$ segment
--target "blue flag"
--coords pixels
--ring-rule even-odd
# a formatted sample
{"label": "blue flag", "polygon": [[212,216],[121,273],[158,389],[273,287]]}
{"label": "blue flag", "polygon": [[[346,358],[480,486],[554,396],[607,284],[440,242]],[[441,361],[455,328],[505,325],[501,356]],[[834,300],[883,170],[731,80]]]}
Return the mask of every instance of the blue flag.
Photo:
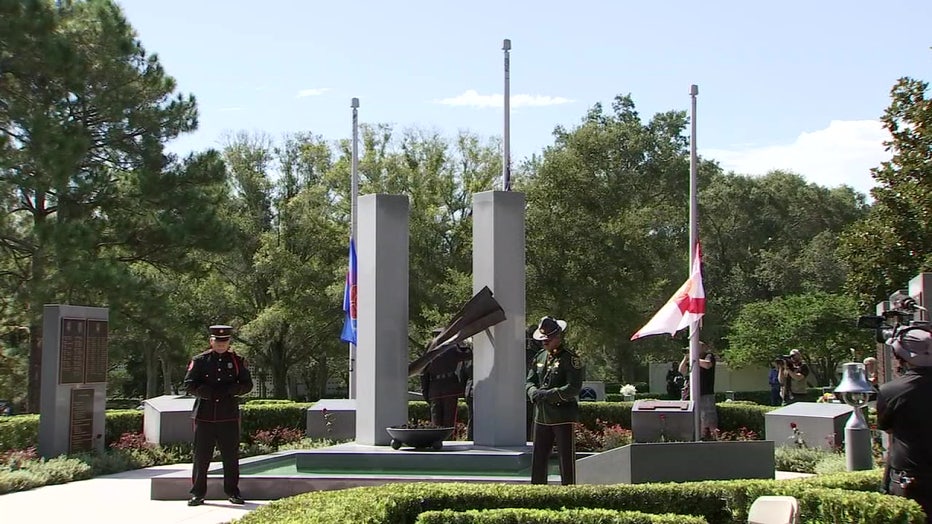
{"label": "blue flag", "polygon": [[341,336],[341,340],[348,343],[357,344],[357,265],[354,241],[351,237],[349,252],[349,265],[346,277],[344,294],[343,309],[345,313],[345,317],[344,324]]}

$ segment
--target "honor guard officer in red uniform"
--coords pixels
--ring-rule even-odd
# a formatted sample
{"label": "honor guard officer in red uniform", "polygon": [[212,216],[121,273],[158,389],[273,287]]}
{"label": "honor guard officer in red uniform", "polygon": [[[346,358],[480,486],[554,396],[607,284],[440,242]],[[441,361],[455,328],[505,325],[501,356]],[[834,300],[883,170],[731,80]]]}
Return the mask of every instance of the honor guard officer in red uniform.
{"label": "honor guard officer in red uniform", "polygon": [[532,338],[543,342],[543,350],[537,354],[533,367],[528,373],[526,381],[526,394],[534,405],[535,423],[531,475],[531,484],[547,484],[549,458],[555,442],[557,446],[562,485],[575,484],[575,459],[574,426],[579,420],[578,396],[581,389],[584,370],[581,361],[577,354],[563,345],[563,335],[567,326],[567,322],[544,316]]}
{"label": "honor guard officer in red uniform", "polygon": [[239,477],[239,464],[238,460],[240,425],[239,401],[236,397],[252,391],[253,383],[245,359],[230,350],[231,326],[215,325],[209,327],[210,337],[210,349],[194,357],[190,362],[184,381],[184,387],[188,394],[196,397],[192,416],[195,428],[194,443],[194,457],[190,506],[203,504],[207,489],[207,473],[215,445],[219,448],[222,459],[224,479],[224,491],[232,504],[244,504],[238,487]]}

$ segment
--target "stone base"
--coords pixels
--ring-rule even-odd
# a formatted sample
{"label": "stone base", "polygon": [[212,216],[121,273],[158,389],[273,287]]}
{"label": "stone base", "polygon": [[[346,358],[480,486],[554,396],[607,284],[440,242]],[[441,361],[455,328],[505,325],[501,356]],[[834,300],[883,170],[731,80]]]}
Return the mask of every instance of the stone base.
{"label": "stone base", "polygon": [[310,438],[338,440],[351,440],[355,438],[356,432],[356,399],[322,399],[307,410],[306,425],[306,436]]}
{"label": "stone base", "polygon": [[696,442],[636,443],[597,454],[576,461],[577,484],[605,484],[663,482],[680,482],[710,480],[751,479],[773,479],[775,468],[773,441],[701,441]]}
{"label": "stone base", "polygon": [[844,428],[854,409],[846,404],[833,403],[798,402],[770,411],[764,415],[765,423],[765,438],[775,442],[777,446],[792,445],[796,444],[792,425],[795,424],[806,446],[831,450],[844,444]]}
{"label": "stone base", "polygon": [[147,442],[159,444],[182,443],[194,443],[194,427],[192,417],[193,407],[196,399],[192,396],[165,395],[144,400],[144,433]]}

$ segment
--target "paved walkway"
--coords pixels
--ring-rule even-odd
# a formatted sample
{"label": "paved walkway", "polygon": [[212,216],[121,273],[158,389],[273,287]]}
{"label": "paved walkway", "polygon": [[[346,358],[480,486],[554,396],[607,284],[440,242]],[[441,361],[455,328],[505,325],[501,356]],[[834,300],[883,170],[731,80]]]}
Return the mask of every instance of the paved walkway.
{"label": "paved walkway", "polygon": [[59,522],[73,524],[151,524],[216,524],[225,523],[241,516],[269,501],[249,501],[243,506],[234,505],[225,500],[207,500],[203,506],[188,507],[185,501],[150,501],[150,479],[154,476],[181,470],[190,472],[191,464],[178,464],[136,470],[59,485],[47,486],[31,490],[0,495],[0,521],[11,524],[22,522]]}
{"label": "paved walkway", "polygon": [[[234,505],[225,500],[209,500],[202,506],[188,507],[185,501],[155,501],[150,499],[150,479],[154,476],[177,471],[190,471],[191,464],[177,464],[136,470],[59,485],[48,486],[26,491],[0,495],[0,519],[3,523],[36,522],[66,522],[70,524],[201,524],[220,524],[230,522],[269,501],[249,501],[243,506]],[[800,477],[809,475],[777,471],[776,479]]]}

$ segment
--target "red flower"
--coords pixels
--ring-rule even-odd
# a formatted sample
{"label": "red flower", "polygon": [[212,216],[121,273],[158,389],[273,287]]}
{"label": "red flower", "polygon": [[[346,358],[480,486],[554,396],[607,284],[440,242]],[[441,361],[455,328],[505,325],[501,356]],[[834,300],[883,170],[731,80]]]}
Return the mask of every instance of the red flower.
{"label": "red flower", "polygon": [[795,422],[791,422],[790,425],[791,429],[795,429],[794,430],[797,428],[797,424]]}
{"label": "red flower", "polygon": [[326,408],[322,408],[322,414],[325,416],[327,414],[327,410]]}
{"label": "red flower", "polygon": [[664,421],[666,417],[665,414],[660,414],[659,417],[661,421]]}

